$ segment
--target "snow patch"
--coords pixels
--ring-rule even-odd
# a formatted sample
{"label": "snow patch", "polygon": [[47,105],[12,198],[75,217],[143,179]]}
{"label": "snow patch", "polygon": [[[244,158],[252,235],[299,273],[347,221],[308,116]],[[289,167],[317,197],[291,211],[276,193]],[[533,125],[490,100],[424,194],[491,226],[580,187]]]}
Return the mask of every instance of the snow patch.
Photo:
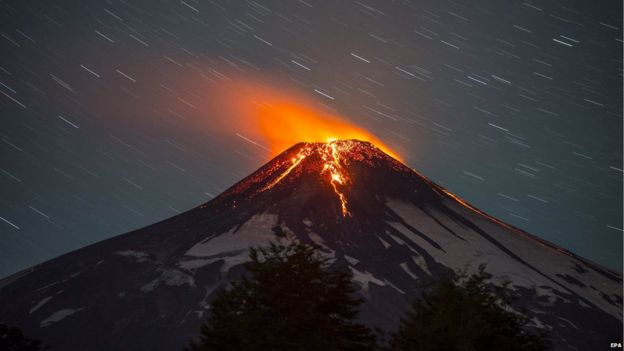
{"label": "snow patch", "polygon": [[391,234],[389,234],[392,239],[398,244],[401,245],[405,245],[406,243],[402,240],[396,236]]}
{"label": "snow patch", "polygon": [[[430,243],[420,237],[402,224],[401,223],[388,221],[386,223],[392,226],[402,234],[414,244],[427,249],[427,251],[440,250],[435,247]],[[405,244],[411,248],[409,244],[393,235],[390,236],[400,245]]]}
{"label": "snow patch", "polygon": [[139,251],[130,250],[127,250],[123,251],[119,251],[115,253],[117,254],[126,257],[131,257],[135,258],[136,262],[144,262],[148,260],[149,254],[145,252]]}
{"label": "snow patch", "polygon": [[223,260],[223,264],[220,269],[221,273],[225,274],[232,268],[238,265],[243,264],[248,260],[248,252],[242,252],[236,255],[221,257],[210,259],[211,263]]}
{"label": "snow patch", "polygon": [[56,285],[60,283],[59,281],[55,281],[57,282],[53,282],[37,289],[36,291],[38,291],[46,289],[52,286]]}
{"label": "snow patch", "polygon": [[159,279],[154,279],[156,280],[153,280],[149,283],[145,284],[139,289],[143,292],[151,292],[155,290],[158,286],[160,283]]}
{"label": "snow patch", "polygon": [[545,286],[536,286],[535,289],[536,293],[536,297],[539,304],[543,306],[554,306],[555,303],[557,299],[557,297],[554,293],[552,288]]}
{"label": "snow patch", "polygon": [[361,261],[357,259],[347,255],[343,255],[343,256],[348,263],[354,266],[358,264]]}
{"label": "snow patch", "polygon": [[192,270],[200,268],[215,262],[215,260],[213,259],[194,259],[192,260],[188,260],[182,261],[178,263],[178,267],[185,270]]}
{"label": "snow patch", "polygon": [[40,308],[46,303],[54,297],[47,297],[38,302],[35,306],[30,309],[29,314],[31,314]]}
{"label": "snow patch", "polygon": [[404,295],[406,294],[405,292],[392,283],[386,279],[385,278],[384,282],[391,287],[400,293]]}
{"label": "snow patch", "polygon": [[313,232],[308,232],[308,237],[316,244],[323,247],[326,247],[325,242],[322,237],[317,234]]}
{"label": "snow patch", "polygon": [[205,290],[205,294],[202,300],[200,301],[199,306],[200,307],[204,310],[206,310],[210,309],[210,305],[208,301],[209,296],[221,286],[221,282],[217,282],[216,284],[209,286],[205,286],[204,288]]}
{"label": "snow patch", "polygon": [[264,213],[259,215],[255,215],[238,229],[234,228],[227,232],[213,237],[209,240],[200,242],[194,245],[186,254],[187,256],[202,257],[209,257],[230,252],[242,252],[253,246],[263,246],[276,237],[271,229],[277,224],[278,218],[276,214],[270,214]]}
{"label": "snow patch", "polygon": [[179,270],[175,269],[168,269],[163,272],[161,276],[161,280],[167,285],[172,286],[179,286],[187,284],[192,287],[196,286],[193,277]]}
{"label": "snow patch", "polygon": [[66,308],[68,309],[64,309],[57,311],[45,319],[40,322],[40,327],[46,327],[54,323],[58,322],[71,315],[84,309],[85,308]]}
{"label": "snow patch", "polygon": [[308,231],[307,236],[317,245],[324,249],[322,250],[321,251],[323,256],[324,256],[330,259],[329,263],[332,264],[335,262],[335,256],[336,252],[326,245],[325,242],[322,237],[315,233],[310,231]]}
{"label": "snow patch", "polygon": [[425,260],[422,256],[411,256],[415,264],[419,266],[422,270],[426,272],[427,274],[432,275],[432,274],[429,270],[427,264]]}
{"label": "snow patch", "polygon": [[[527,325],[533,327],[545,330],[552,330],[552,328],[550,325],[546,324],[540,320],[538,316],[534,316],[528,320]],[[537,310],[529,309],[530,312],[536,315],[551,315],[551,313],[549,313]]]}
{"label": "snow patch", "polygon": [[567,323],[575,329],[578,330],[579,330],[581,329],[569,320],[561,317],[557,317],[558,319],[563,321]]}
{"label": "snow patch", "polygon": [[381,238],[382,237],[377,236],[377,237],[380,241],[384,247],[386,249],[392,245],[390,244]]}
{"label": "snow patch", "polygon": [[553,329],[549,326],[541,322],[537,317],[534,317],[528,320],[527,326],[531,326],[532,327],[541,329],[545,330],[549,330]]}
{"label": "snow patch", "polygon": [[225,274],[232,268],[238,265],[243,264],[248,260],[248,252],[244,251],[238,252],[230,252],[231,255],[220,255],[213,258],[182,261],[178,265],[181,269],[191,270],[206,266],[212,264],[216,262],[222,261],[222,265],[220,268],[221,273]]}
{"label": "snow patch", "polygon": [[368,292],[371,283],[381,286],[386,286],[387,284],[386,282],[381,280],[377,278],[371,273],[367,271],[362,272],[356,269],[351,266],[349,267],[353,274],[352,280],[356,282],[361,285],[364,292]]}
{"label": "snow patch", "polygon": [[195,281],[193,277],[188,274],[177,269],[163,269],[161,275],[161,276],[142,286],[140,289],[143,292],[150,292],[154,290],[159,286],[163,284],[170,286],[177,286],[188,285],[191,287],[195,287]]}
{"label": "snow patch", "polygon": [[403,270],[407,274],[414,279],[416,279],[417,281],[418,278],[410,269],[407,263],[408,262],[404,262],[399,265]]}

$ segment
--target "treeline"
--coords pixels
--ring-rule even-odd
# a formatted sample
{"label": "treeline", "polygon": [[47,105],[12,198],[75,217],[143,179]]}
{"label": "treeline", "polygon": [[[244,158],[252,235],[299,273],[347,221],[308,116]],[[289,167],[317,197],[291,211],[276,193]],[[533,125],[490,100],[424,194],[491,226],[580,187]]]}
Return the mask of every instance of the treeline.
{"label": "treeline", "polygon": [[19,329],[15,327],[0,323],[0,351],[40,351],[48,348],[42,346],[40,341],[33,339],[26,335]]}
{"label": "treeline", "polygon": [[[185,351],[492,351],[496,350],[519,351],[536,351],[549,350],[551,346],[545,335],[527,333],[527,317],[510,309],[512,300],[504,287],[493,287],[486,283],[491,277],[481,266],[475,274],[460,273],[456,276],[443,278],[432,284],[426,293],[414,303],[402,319],[397,330],[389,334],[371,328],[356,320],[362,300],[356,296],[350,270],[332,268],[329,259],[319,254],[314,247],[298,243],[287,244],[272,243],[266,248],[251,248],[248,261],[245,265],[248,275],[217,294],[210,307],[210,315],[201,328],[199,337],[191,341]],[[38,351],[46,348],[38,341],[25,336],[19,329],[0,324],[0,351]]]}
{"label": "treeline", "polygon": [[199,338],[191,342],[186,351],[339,351],[366,351],[373,350],[396,351],[459,351],[520,350],[533,351],[550,350],[550,344],[545,335],[532,334],[526,331],[527,317],[510,309],[511,298],[504,287],[498,288],[488,285],[487,280],[492,277],[481,266],[475,275],[464,273],[442,279],[432,284],[428,292],[415,302],[402,319],[397,331],[388,335],[357,322],[358,309],[363,300],[355,296],[350,269],[331,269],[329,259],[319,255],[313,247],[298,243],[288,244],[272,243],[268,248],[251,248],[249,260],[245,265],[248,275],[228,289],[221,290],[211,304],[209,318],[202,326]]}

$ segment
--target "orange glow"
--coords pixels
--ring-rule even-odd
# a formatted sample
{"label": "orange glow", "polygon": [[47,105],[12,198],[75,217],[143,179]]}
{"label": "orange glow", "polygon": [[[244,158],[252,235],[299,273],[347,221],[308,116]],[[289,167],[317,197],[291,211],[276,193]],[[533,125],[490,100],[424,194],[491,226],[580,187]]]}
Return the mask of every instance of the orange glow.
{"label": "orange glow", "polygon": [[356,139],[373,143],[383,151],[396,159],[402,159],[371,133],[324,107],[314,100],[295,92],[291,89],[287,91],[265,86],[258,81],[244,80],[232,80],[220,84],[218,93],[216,97],[220,106],[225,108],[229,116],[220,127],[225,128],[227,133],[235,135],[269,150],[271,156],[275,156],[297,143],[302,142],[326,142],[339,139],[343,140]]}
{"label": "orange glow", "polygon": [[314,153],[318,154],[322,161],[322,168],[319,173],[321,177],[327,174],[327,180],[331,185],[341,204],[341,210],[343,217],[350,216],[347,198],[341,187],[347,186],[350,182],[350,178],[347,171],[343,166],[346,161],[342,158],[353,147],[353,142],[348,140],[344,141],[330,141],[326,143],[308,144],[304,144],[298,152],[296,157],[291,158],[291,165],[275,179],[260,191],[265,191],[271,189],[290,174],[303,160]]}
{"label": "orange glow", "polygon": [[351,143],[347,141],[339,144],[333,140],[325,144],[324,151],[321,155],[324,162],[323,171],[320,173],[329,172],[330,176],[330,182],[341,203],[341,208],[343,216],[351,215],[350,214],[347,208],[347,200],[345,194],[339,190],[337,184],[344,185],[349,181],[348,175],[344,170],[342,166],[341,153],[347,151],[351,148]]}
{"label": "orange glow", "polygon": [[292,159],[292,165],[277,178],[261,190],[264,191],[270,189],[273,187],[289,174],[290,174],[292,170],[298,166],[311,152],[311,147],[303,147],[298,153],[296,157]]}

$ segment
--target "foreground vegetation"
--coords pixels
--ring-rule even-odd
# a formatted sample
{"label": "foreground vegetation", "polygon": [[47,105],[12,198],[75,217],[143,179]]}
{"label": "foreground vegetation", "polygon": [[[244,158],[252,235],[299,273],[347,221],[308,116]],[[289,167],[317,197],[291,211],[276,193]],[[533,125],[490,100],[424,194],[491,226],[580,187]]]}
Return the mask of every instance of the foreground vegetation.
{"label": "foreground vegetation", "polygon": [[[191,351],[401,351],[491,351],[498,350],[521,351],[539,351],[551,349],[546,336],[527,333],[527,317],[511,308],[513,301],[505,286],[497,287],[487,283],[491,277],[482,265],[474,275],[461,272],[456,275],[442,278],[430,285],[428,291],[415,301],[402,319],[396,332],[388,334],[373,329],[357,321],[361,299],[356,296],[350,270],[345,267],[337,269],[313,247],[299,243],[272,243],[267,248],[251,248],[248,261],[245,265],[248,275],[228,288],[221,290],[213,301],[207,321],[202,325],[199,338],[192,341],[186,350]],[[43,349],[40,342],[25,335],[17,328],[0,324],[0,351],[38,351]]]}
{"label": "foreground vegetation", "polygon": [[44,349],[41,345],[40,341],[31,338],[23,334],[21,330],[17,328],[12,326],[8,326],[4,324],[0,323],[0,350],[5,351],[39,351]]}
{"label": "foreground vegetation", "polygon": [[358,308],[362,301],[356,297],[349,270],[332,268],[328,259],[321,256],[313,247],[298,243],[287,244],[272,243],[268,248],[252,248],[249,261],[245,266],[249,275],[227,289],[221,290],[211,304],[211,314],[201,329],[200,337],[191,343],[187,350],[198,351],[270,350],[275,351],[344,350],[435,351],[462,351],[517,350],[538,351],[551,349],[545,335],[530,334],[526,330],[528,318],[511,309],[512,298],[507,294],[505,287],[493,287],[486,282],[491,278],[482,265],[475,274],[460,273],[456,276],[443,278],[431,284],[429,291],[416,301],[403,318],[397,331],[388,336],[357,322]]}

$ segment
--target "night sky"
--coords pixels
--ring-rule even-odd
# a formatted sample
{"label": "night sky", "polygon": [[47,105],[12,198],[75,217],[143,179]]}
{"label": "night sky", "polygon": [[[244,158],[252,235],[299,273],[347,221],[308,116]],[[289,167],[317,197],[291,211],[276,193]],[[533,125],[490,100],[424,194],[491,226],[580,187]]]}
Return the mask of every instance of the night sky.
{"label": "night sky", "polygon": [[224,132],[220,125],[237,123],[237,116],[221,106],[218,93],[225,83],[235,77],[253,77],[264,84],[305,95],[319,108],[341,116],[368,130],[402,156],[406,164],[490,214],[603,265],[622,271],[622,1],[389,1],[107,1],[0,1],[0,277],[69,251],[167,218],[211,199],[270,159],[265,147],[231,128]]}

